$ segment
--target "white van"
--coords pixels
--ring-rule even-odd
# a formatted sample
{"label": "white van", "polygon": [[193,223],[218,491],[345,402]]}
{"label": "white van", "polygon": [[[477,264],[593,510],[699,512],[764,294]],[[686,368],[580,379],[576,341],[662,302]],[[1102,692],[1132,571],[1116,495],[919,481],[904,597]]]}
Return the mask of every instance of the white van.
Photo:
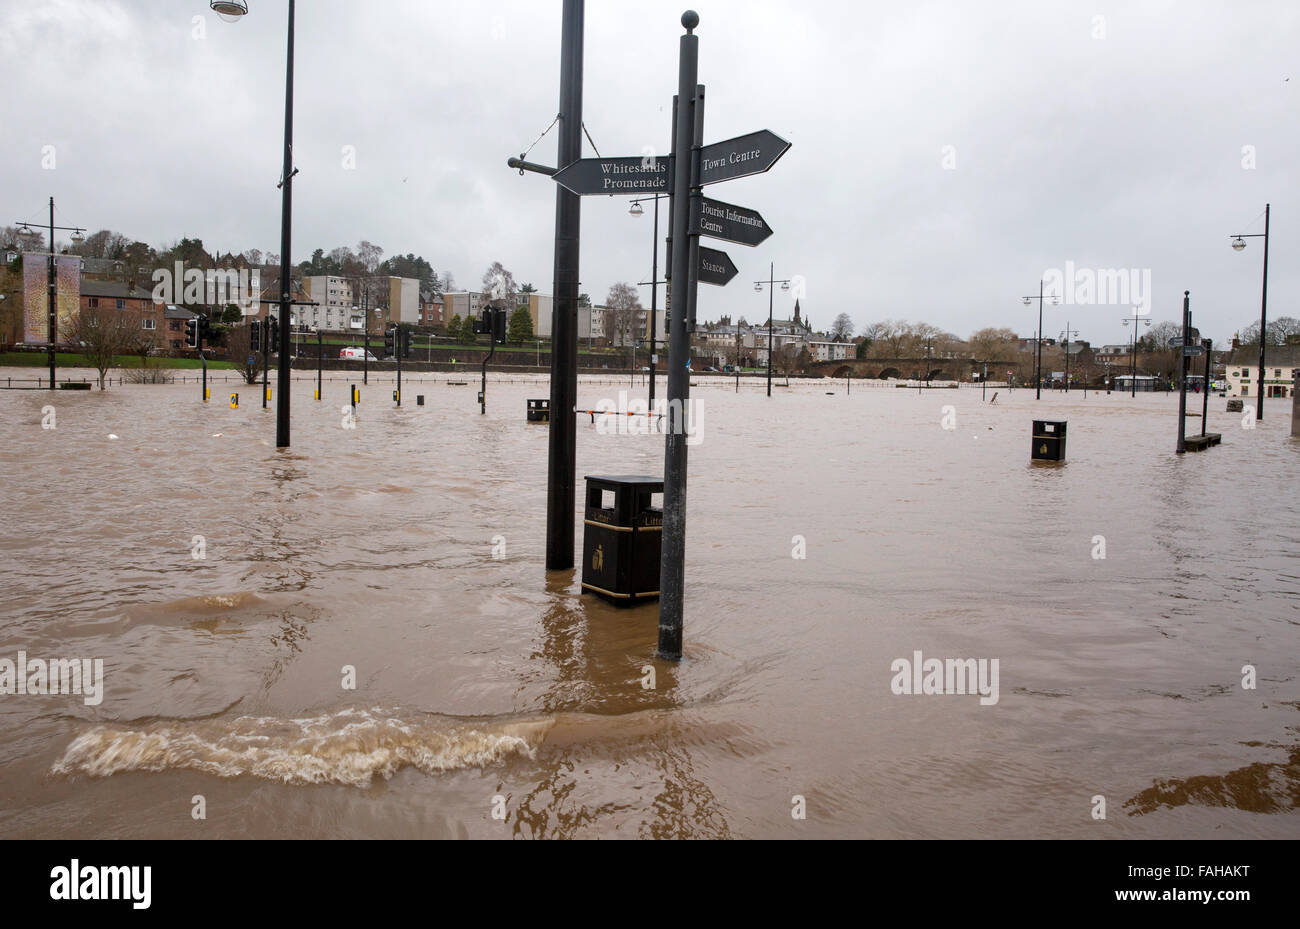
{"label": "white van", "polygon": [[358,360],[379,361],[372,353],[366,352],[364,348],[354,347],[343,348],[339,356],[340,360]]}

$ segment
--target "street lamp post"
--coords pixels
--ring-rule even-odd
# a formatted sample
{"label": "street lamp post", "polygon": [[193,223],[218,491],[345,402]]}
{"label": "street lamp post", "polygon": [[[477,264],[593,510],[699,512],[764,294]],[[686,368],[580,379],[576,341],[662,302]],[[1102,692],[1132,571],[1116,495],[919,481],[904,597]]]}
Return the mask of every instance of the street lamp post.
{"label": "street lamp post", "polygon": [[1123,319],[1123,324],[1127,327],[1131,321],[1134,329],[1130,359],[1131,373],[1131,397],[1135,399],[1136,393],[1137,359],[1138,321],[1142,320],[1149,329],[1152,321],[1135,308],[1132,316]]}
{"label": "street lamp post", "polygon": [[[1036,389],[1036,399],[1041,399],[1041,390],[1042,382],[1041,371],[1042,337],[1044,291],[1044,283],[1040,279],[1040,291],[1037,297],[1039,308],[1038,330],[1036,340],[1036,361],[1035,365]],[[1031,306],[1036,297],[1030,296],[1022,297],[1025,306]],[[1056,295],[1052,293],[1051,298],[1053,306],[1059,305],[1061,299]]]}
{"label": "street lamp post", "polygon": [[[1067,329],[1062,332],[1060,338],[1063,342],[1065,359],[1065,392],[1068,394],[1070,390],[1070,378],[1069,367],[1070,355],[1069,348],[1071,339],[1075,338],[1079,335],[1079,331],[1069,329],[1069,322],[1067,319]],[[1085,381],[1085,398],[1086,396],[1086,379]]]}
{"label": "street lamp post", "polygon": [[[51,195],[49,202],[49,246],[50,252],[48,268],[48,363],[50,378],[50,390],[55,390],[56,366],[57,319],[57,280],[55,244],[54,240],[55,230],[68,231],[72,232],[71,239],[75,244],[84,241],[84,229],[77,227],[62,227],[54,225],[54,199]],[[31,223],[19,222],[19,234],[24,237],[34,239],[38,234],[32,227]]]}
{"label": "street lamp post", "polygon": [[768,343],[767,372],[767,396],[770,397],[772,392],[772,380],[774,345],[773,339],[774,323],[774,299],[775,285],[780,284],[783,292],[789,292],[791,280],[779,280],[774,278],[774,263],[770,263],[769,280],[754,282],[755,291],[761,293],[766,284],[769,294]]}
{"label": "street lamp post", "polygon": [[[290,334],[291,271],[292,179],[297,172],[292,163],[295,14],[296,8],[295,0],[288,0],[288,11],[284,139],[282,173],[279,187],[282,194],[281,259],[279,314],[279,354],[277,376],[277,417],[276,440],[277,448],[287,448],[290,444]],[[210,0],[210,8],[225,20],[236,21],[248,13],[246,0]]]}
{"label": "street lamp post", "polygon": [[[666,199],[669,195],[656,194],[651,198],[654,202],[652,265],[652,279],[650,283],[652,290],[652,304],[650,314],[650,341],[649,388],[648,400],[650,412],[654,410],[657,352],[658,343],[657,336],[657,288],[659,283],[658,275],[659,223],[659,199]],[[641,200],[633,200],[629,209],[630,214],[638,217],[644,214]],[[632,356],[635,358],[635,349]]]}
{"label": "street lamp post", "polygon": [[1266,370],[1267,304],[1269,242],[1269,231],[1271,204],[1266,204],[1265,217],[1265,232],[1261,234],[1238,235],[1233,238],[1232,247],[1239,252],[1246,248],[1245,238],[1260,237],[1264,239],[1264,251],[1262,297],[1260,335],[1259,376],[1256,419],[1262,422],[1264,413],[1265,384]]}

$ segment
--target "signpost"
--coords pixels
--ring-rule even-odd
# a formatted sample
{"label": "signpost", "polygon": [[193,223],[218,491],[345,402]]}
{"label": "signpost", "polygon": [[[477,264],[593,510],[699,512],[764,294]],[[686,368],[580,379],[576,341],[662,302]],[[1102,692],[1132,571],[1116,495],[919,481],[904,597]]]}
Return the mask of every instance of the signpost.
{"label": "signpost", "polygon": [[703,197],[701,214],[695,222],[699,234],[751,247],[759,245],[774,233],[758,211]]}
{"label": "signpost", "polygon": [[725,252],[700,246],[699,250],[698,282],[719,286],[725,286],[738,275],[739,271],[730,258]]}
{"label": "signpost", "polygon": [[591,195],[639,195],[671,192],[669,161],[668,157],[611,157],[578,160],[563,168],[553,175],[555,181],[571,192],[580,196]]}
{"label": "signpost", "polygon": [[792,145],[766,129],[705,147],[701,150],[700,184],[709,185],[768,171],[790,149]]}

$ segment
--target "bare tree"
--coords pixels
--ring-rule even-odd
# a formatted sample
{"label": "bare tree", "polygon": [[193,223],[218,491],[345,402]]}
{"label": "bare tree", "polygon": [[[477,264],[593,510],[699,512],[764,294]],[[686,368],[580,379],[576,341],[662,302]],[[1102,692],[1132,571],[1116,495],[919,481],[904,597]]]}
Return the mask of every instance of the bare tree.
{"label": "bare tree", "polygon": [[482,279],[483,294],[487,305],[500,309],[514,310],[518,291],[513,274],[504,267],[501,262],[495,261],[487,270]]}
{"label": "bare tree", "polygon": [[136,352],[143,339],[143,315],[137,310],[120,310],[107,306],[82,308],[72,321],[70,341],[80,345],[82,355],[98,373],[99,387],[104,391],[106,374],[114,365],[118,356]]}
{"label": "bare tree", "polygon": [[611,286],[607,296],[606,335],[614,345],[635,347],[638,325],[644,313],[636,291],[627,282],[619,282]]}
{"label": "bare tree", "polygon": [[832,325],[830,334],[833,339],[838,340],[846,341],[850,339],[854,330],[852,319],[847,313],[840,313],[835,319]]}

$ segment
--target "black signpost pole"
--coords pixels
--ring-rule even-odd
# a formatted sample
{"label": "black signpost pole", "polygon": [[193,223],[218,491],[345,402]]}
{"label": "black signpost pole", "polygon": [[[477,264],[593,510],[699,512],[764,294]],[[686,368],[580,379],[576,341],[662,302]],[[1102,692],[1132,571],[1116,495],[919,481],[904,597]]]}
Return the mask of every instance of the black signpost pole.
{"label": "black signpost pole", "polygon": [[318,353],[318,374],[317,401],[321,401],[323,397],[322,381],[323,363],[323,335],[320,329],[317,330]]}
{"label": "black signpost pole", "polygon": [[689,310],[692,305],[692,285],[696,271],[689,261],[692,252],[698,253],[698,236],[690,235],[690,201],[701,194],[690,185],[699,178],[697,127],[703,122],[697,114],[698,37],[693,34],[700,20],[695,11],[687,11],[680,19],[687,32],[680,38],[678,111],[674,134],[675,152],[672,219],[671,304],[676,310],[670,321],[668,370],[668,425],[666,442],[658,654],[667,660],[679,660],[682,652],[683,628],[687,455],[685,416],[689,395]]}
{"label": "black signpost pole", "polygon": [[1183,322],[1183,333],[1179,372],[1180,388],[1178,436],[1176,453],[1180,455],[1185,454],[1186,450],[1185,431],[1187,374],[1188,370],[1189,356],[1186,349],[1190,344],[1190,336],[1191,320],[1189,291],[1185,291],[1182,324]]}
{"label": "black signpost pole", "polygon": [[[554,261],[554,288],[550,408],[552,412],[549,436],[546,563],[548,570],[568,570],[574,567],[576,456],[576,416],[578,341],[578,317],[581,197],[557,183]],[[583,84],[584,0],[563,0],[558,158],[557,166],[562,169],[581,158]]]}
{"label": "black signpost pole", "polygon": [[1206,357],[1203,389],[1202,436],[1206,436],[1208,413],[1208,404],[1210,389],[1210,383],[1212,371],[1212,339],[1205,339],[1202,343]]}

